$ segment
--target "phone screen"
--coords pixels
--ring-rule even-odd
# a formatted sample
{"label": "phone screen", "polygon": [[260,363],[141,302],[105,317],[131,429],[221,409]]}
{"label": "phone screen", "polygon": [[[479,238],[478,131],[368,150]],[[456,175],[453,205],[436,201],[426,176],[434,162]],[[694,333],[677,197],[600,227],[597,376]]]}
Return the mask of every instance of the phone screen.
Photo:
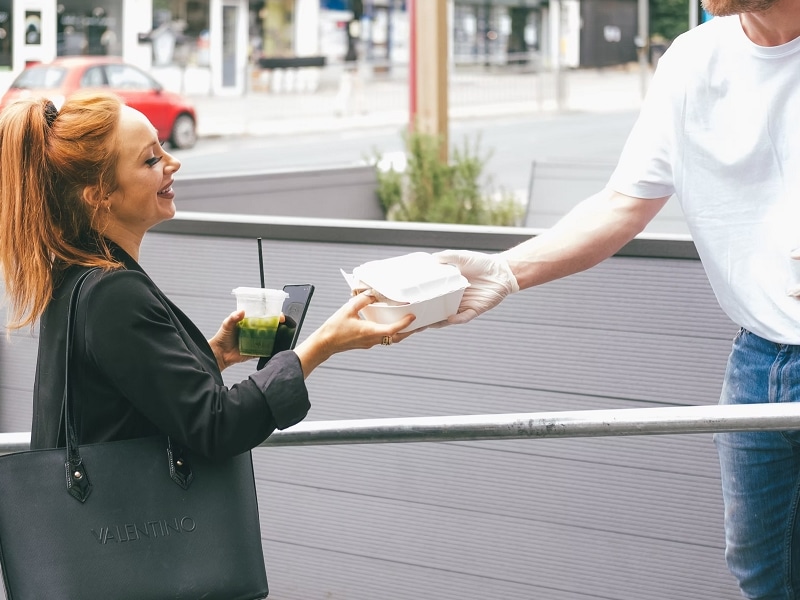
{"label": "phone screen", "polygon": [[[282,311],[285,317],[285,321],[279,324],[276,334],[272,355],[282,351],[294,348],[298,340],[300,331],[315,289],[313,284],[288,284],[283,287],[284,291],[288,293],[288,297],[284,300]],[[258,364],[258,369],[262,369],[271,357],[261,357]]]}

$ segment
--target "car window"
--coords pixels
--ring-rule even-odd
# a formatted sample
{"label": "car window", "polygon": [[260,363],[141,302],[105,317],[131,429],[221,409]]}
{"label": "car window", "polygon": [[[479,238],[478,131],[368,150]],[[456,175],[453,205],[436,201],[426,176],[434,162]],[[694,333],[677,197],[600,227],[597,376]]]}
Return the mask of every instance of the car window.
{"label": "car window", "polygon": [[157,87],[156,82],[145,73],[136,68],[129,65],[122,65],[112,64],[106,66],[106,73],[108,80],[108,84],[113,88],[129,90],[149,90]]}
{"label": "car window", "polygon": [[58,88],[66,75],[66,70],[60,67],[46,66],[42,65],[28,68],[21,73],[10,87],[23,89],[44,88]]}
{"label": "car window", "polygon": [[80,83],[80,87],[102,87],[107,85],[104,72],[102,67],[92,67],[87,69],[81,78]]}

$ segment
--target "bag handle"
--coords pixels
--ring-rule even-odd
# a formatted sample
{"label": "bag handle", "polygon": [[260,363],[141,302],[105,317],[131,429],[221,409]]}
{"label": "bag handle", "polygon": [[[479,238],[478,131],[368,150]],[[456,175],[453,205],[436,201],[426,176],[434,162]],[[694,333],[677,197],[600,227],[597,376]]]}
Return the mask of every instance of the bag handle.
{"label": "bag handle", "polygon": [[[82,287],[89,275],[101,268],[95,267],[84,272],[77,280],[72,290],[68,309],[67,322],[64,387],[62,403],[62,414],[65,425],[65,435],[67,458],[65,465],[67,492],[83,504],[93,489],[88,473],[80,455],[79,443],[75,421],[75,413],[70,391],[70,366],[77,308]],[[188,489],[193,477],[192,469],[186,459],[184,449],[174,444],[168,436],[166,451],[170,476],[182,489]]]}

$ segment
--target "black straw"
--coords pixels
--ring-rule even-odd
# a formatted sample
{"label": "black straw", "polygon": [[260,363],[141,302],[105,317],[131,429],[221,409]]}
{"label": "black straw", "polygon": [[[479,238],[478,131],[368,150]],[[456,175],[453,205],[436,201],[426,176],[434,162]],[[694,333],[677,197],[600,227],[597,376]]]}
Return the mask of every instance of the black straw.
{"label": "black straw", "polygon": [[260,275],[261,287],[265,289],[265,279],[263,261],[262,238],[257,238],[258,246],[258,255],[259,259]]}

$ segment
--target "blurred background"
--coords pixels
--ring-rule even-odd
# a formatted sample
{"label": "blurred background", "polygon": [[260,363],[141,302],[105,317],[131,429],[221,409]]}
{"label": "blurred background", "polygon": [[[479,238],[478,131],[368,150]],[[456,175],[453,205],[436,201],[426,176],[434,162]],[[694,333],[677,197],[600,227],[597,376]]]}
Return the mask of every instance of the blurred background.
{"label": "blurred background", "polygon": [[[410,148],[409,132],[435,137],[440,149],[432,152],[455,169],[478,167],[472,183],[488,201],[515,202],[518,206],[502,219],[482,218],[483,223],[546,227],[582,197],[604,185],[633,122],[657,61],[675,37],[706,18],[696,0],[295,0],[0,0],[0,89],[31,86],[14,80],[32,66],[78,55],[96,61],[111,56],[147,74],[134,80],[115,75],[118,90],[151,87],[153,97],[173,92],[194,106],[197,114],[172,114],[163,129],[184,164],[183,175],[309,169],[359,164],[376,164],[382,187],[381,173],[404,172],[408,163],[423,159]],[[652,224],[651,231],[685,233],[680,217],[672,214]],[[388,218],[404,219],[397,203],[409,201],[380,197]],[[407,220],[429,220],[419,211]],[[98,85],[86,75],[80,85]],[[53,96],[70,92],[53,88]]]}
{"label": "blurred background", "polygon": [[[232,305],[231,288],[259,284],[255,237],[265,242],[268,286],[309,281],[318,287],[303,331],[314,331],[350,293],[340,273],[369,260],[452,247],[498,252],[545,228],[609,179],[659,59],[675,37],[706,19],[695,0],[363,0],[0,0],[0,104],[13,97],[44,93],[57,103],[80,87],[108,87],[160,123],[159,134],[183,164],[174,184],[179,215],[147,235],[141,263],[157,284],[205,331],[213,332]],[[508,600],[614,600],[731,599],[738,594],[724,563],[724,538],[717,457],[709,434],[565,440],[472,441],[261,449],[254,453],[265,555],[274,599],[493,598]],[[677,207],[672,199],[638,240],[601,266],[513,297],[468,327],[433,329],[389,350],[345,353],[329,361],[308,380],[314,404],[308,421],[704,405],[715,404],[735,326],[720,312]],[[19,330],[0,343],[0,432],[28,432],[38,338]],[[225,370],[229,385],[249,376],[248,364]]]}

